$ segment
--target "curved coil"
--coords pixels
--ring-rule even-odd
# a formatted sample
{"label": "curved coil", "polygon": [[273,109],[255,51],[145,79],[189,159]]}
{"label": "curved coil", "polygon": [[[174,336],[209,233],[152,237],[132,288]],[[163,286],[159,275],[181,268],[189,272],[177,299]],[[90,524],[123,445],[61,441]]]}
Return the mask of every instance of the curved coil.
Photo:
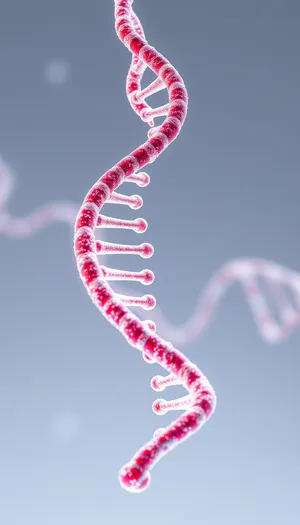
{"label": "curved coil", "polygon": [[261,338],[268,343],[277,344],[287,339],[300,324],[300,273],[268,260],[252,258],[241,258],[230,261],[222,266],[211,278],[206,285],[199,298],[195,310],[186,323],[176,327],[169,322],[161,312],[156,309],[154,319],[159,326],[165,337],[173,340],[183,345],[195,340],[207,330],[223,297],[230,286],[236,282],[240,283]]}
{"label": "curved coil", "polygon": [[[223,265],[210,279],[201,293],[194,312],[186,322],[175,327],[157,307],[150,315],[145,311],[141,310],[141,315],[147,320],[148,314],[152,322],[157,324],[164,338],[170,339],[176,344],[185,345],[195,340],[202,335],[209,326],[223,297],[230,286],[236,282],[240,283],[262,339],[270,344],[280,343],[289,337],[300,324],[300,274],[290,269],[264,259],[244,258],[230,261]],[[16,217],[9,213],[6,206],[14,185],[14,180],[11,169],[0,156],[0,234],[13,238],[26,238],[46,227],[58,221],[67,223],[73,227],[78,210],[78,206],[71,202],[56,201],[45,204],[26,216]],[[146,226],[143,220],[136,221],[132,223],[137,233],[142,233]],[[149,177],[140,173],[136,177],[136,182],[141,185],[145,185],[149,181]],[[99,255],[99,260],[104,267],[106,258],[104,253]],[[128,293],[125,287],[118,285],[118,292],[124,294]],[[144,284],[148,284],[151,279],[144,275]],[[113,218],[106,226],[114,226]],[[269,289],[269,297],[266,297],[265,288]],[[105,240],[103,228],[101,234],[101,239]],[[274,307],[278,311],[277,319],[274,313]],[[127,225],[125,220],[122,225]]]}
{"label": "curved coil", "polygon": [[[138,231],[145,231],[147,225],[145,220],[125,221],[98,214],[106,202],[129,205],[133,210],[142,207],[142,199],[138,196],[127,197],[115,191],[124,182],[132,182],[144,187],[149,181],[149,176],[138,172],[146,165],[154,161],[178,135],[186,116],[188,98],[183,80],[173,66],[146,41],[141,24],[132,9],[133,0],[115,0],[115,26],[117,34],[126,47],[132,52],[133,57],[127,80],[127,92],[133,108],[141,118],[152,125],[154,116],[167,115],[163,125],[151,130],[149,139],[123,159],[97,181],[85,197],[77,218],[75,228],[74,248],[78,269],[82,280],[93,302],[103,314],[122,334],[132,346],[140,350],[148,360],[157,362],[170,373],[166,380],[168,384],[182,384],[190,394],[173,402],[156,401],[153,406],[154,412],[163,413],[167,410],[187,410],[173,424],[156,432],[152,440],[139,450],[129,463],[121,469],[119,477],[121,485],[126,489],[133,492],[139,492],[146,489],[150,482],[150,470],[159,459],[182,441],[189,437],[205,423],[215,410],[216,396],[209,382],[199,369],[169,343],[154,333],[154,327],[151,323],[143,322],[126,307],[135,304],[149,310],[155,306],[155,299],[148,295],[141,298],[135,298],[114,293],[107,283],[108,280],[133,279],[148,283],[153,280],[153,273],[147,270],[140,273],[112,269],[99,265],[98,254],[109,253],[134,253],[146,258],[152,256],[153,248],[148,242],[138,246],[120,245],[95,240],[95,227],[129,228]],[[166,106],[153,110],[144,102],[145,97],[164,87],[168,88],[169,102]],[[140,91],[140,80],[147,66],[159,77],[146,91]],[[156,389],[162,389],[158,378],[154,378],[151,385]]]}

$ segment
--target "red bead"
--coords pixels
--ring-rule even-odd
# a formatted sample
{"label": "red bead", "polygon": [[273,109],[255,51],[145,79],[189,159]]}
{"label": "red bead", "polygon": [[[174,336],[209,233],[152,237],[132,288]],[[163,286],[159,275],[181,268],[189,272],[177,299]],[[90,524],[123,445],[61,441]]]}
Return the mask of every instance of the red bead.
{"label": "red bead", "polygon": [[94,280],[99,276],[99,271],[98,264],[92,259],[88,259],[84,261],[80,267],[80,273],[82,278],[85,282],[87,286]]}
{"label": "red bead", "polygon": [[108,320],[112,322],[114,325],[118,327],[123,317],[128,313],[128,309],[124,306],[114,303],[116,302],[111,302],[108,306],[104,308],[105,313]]}
{"label": "red bead", "polygon": [[109,170],[109,171],[105,173],[105,175],[101,178],[101,182],[105,184],[109,187],[110,191],[112,192],[119,186],[122,181],[122,175],[113,170]]}
{"label": "red bead", "polygon": [[186,116],[187,110],[187,108],[182,105],[183,104],[177,103],[179,104],[173,103],[171,108],[169,112],[169,117],[173,117],[177,118],[180,122],[183,122]]}
{"label": "red bead", "polygon": [[160,70],[163,66],[168,64],[168,60],[166,60],[163,56],[158,54],[152,61],[152,62],[151,66],[155,73],[158,74]]}
{"label": "red bead", "polygon": [[141,148],[136,149],[132,154],[137,160],[139,164],[139,168],[141,168],[148,164],[150,160],[150,157],[145,148],[141,147]]}
{"label": "red bead", "polygon": [[74,246],[75,248],[76,255],[78,256],[82,255],[86,253],[92,252],[92,251],[94,247],[94,237],[90,233],[84,232],[79,235],[77,235]]}
{"label": "red bead", "polygon": [[87,207],[83,207],[76,221],[75,229],[77,230],[80,228],[85,226],[93,229],[95,227],[97,220],[98,213],[93,209]]}
{"label": "red bead", "polygon": [[122,24],[120,24],[119,31],[120,37],[123,41],[131,32],[132,34],[132,29],[129,23],[126,20],[126,23]]}
{"label": "red bead", "polygon": [[168,138],[169,142],[171,142],[175,139],[179,132],[179,128],[178,124],[168,119],[166,119],[161,128],[161,132]]}
{"label": "red bead", "polygon": [[150,65],[157,55],[157,53],[154,48],[150,48],[143,51],[143,59],[144,59],[146,63]]}
{"label": "red bead", "polygon": [[134,36],[131,41],[130,44],[130,48],[132,52],[136,55],[138,55],[140,51],[145,44],[141,38],[139,37]]}
{"label": "red bead", "polygon": [[137,343],[141,337],[145,334],[145,329],[141,323],[140,321],[134,320],[130,320],[124,329],[123,332],[127,339],[133,344],[137,344]]}
{"label": "red bead", "polygon": [[135,170],[135,164],[133,160],[129,158],[124,158],[124,159],[120,161],[118,165],[121,167],[125,174],[125,177],[133,174]]}
{"label": "red bead", "polygon": [[177,87],[173,89],[172,88],[171,93],[170,100],[172,101],[179,100],[183,100],[185,103],[188,100],[187,93],[184,87]]}
{"label": "red bead", "polygon": [[102,186],[97,186],[93,188],[92,188],[88,194],[85,200],[85,202],[91,202],[95,204],[96,206],[101,207],[107,199],[108,198],[107,191],[103,188],[100,187]]}
{"label": "red bead", "polygon": [[94,302],[100,307],[103,308],[108,301],[112,298],[112,294],[111,293],[106,287],[104,284],[99,283],[99,284],[92,286],[90,293],[92,297]]}
{"label": "red bead", "polygon": [[149,139],[149,142],[155,149],[159,154],[164,150],[165,144],[164,140],[160,137],[153,137]]}

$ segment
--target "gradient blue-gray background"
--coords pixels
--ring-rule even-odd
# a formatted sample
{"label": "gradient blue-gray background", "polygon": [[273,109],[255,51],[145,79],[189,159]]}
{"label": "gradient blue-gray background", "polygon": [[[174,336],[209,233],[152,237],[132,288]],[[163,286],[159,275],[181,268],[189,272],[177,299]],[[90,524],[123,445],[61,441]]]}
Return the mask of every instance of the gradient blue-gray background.
{"label": "gradient blue-gray background", "polygon": [[[300,525],[299,378],[300,369],[299,330],[279,346],[269,346],[261,340],[240,286],[234,285],[224,299],[211,327],[200,339],[181,349],[208,375],[219,396],[215,416],[199,433],[161,461],[154,469],[151,489],[140,495],[129,495],[118,486],[118,470],[157,429],[174,419],[174,412],[160,419],[150,411],[155,395],[148,384],[152,376],[162,370],[157,366],[150,367],[101,316],[90,301],[78,277],[72,253],[72,235],[67,225],[57,224],[24,241],[0,238],[1,255],[0,478],[0,522],[6,525],[153,525],[159,523],[221,525]],[[156,280],[151,289],[164,313],[176,324],[187,320],[206,281],[226,260],[246,255],[267,258],[300,271],[299,222],[300,109],[299,100],[300,3],[296,0],[224,1],[135,0],[135,8],[142,21],[149,42],[167,56],[185,78],[190,98],[188,117],[179,139],[149,168],[153,183],[141,193],[145,203],[141,214],[149,221],[149,230],[141,239],[155,244],[155,257],[145,264],[156,272]],[[18,186],[8,205],[11,213],[22,216],[48,200],[63,199],[80,203],[91,185],[107,169],[145,140],[147,128],[133,113],[125,97],[124,84],[131,55],[114,34],[113,0],[0,0],[0,150],[4,159],[16,169]],[[61,87],[50,86],[43,78],[44,63],[53,58],[62,58],[71,65],[71,80]],[[110,258],[110,266],[143,269],[144,260]],[[136,241],[134,234],[111,232],[110,240]],[[116,215],[135,218],[136,212],[111,207]],[[135,285],[133,291],[143,293],[145,289]],[[165,102],[163,93],[155,101]]]}

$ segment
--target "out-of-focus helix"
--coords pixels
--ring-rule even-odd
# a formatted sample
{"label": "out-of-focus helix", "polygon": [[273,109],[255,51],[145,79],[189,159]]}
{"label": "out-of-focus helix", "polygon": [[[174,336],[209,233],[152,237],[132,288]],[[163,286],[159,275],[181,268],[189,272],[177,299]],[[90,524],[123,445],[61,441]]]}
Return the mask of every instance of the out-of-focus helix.
{"label": "out-of-focus helix", "polygon": [[225,293],[230,286],[236,282],[240,283],[262,339],[270,344],[280,343],[286,339],[300,323],[300,274],[290,269],[268,260],[255,258],[243,258],[230,261],[221,267],[209,280],[201,294],[193,314],[186,323],[176,327],[169,322],[160,311],[155,311],[155,321],[166,338],[171,338],[178,344],[186,344],[198,338],[208,328]]}
{"label": "out-of-focus helix", "polygon": [[[166,378],[154,377],[151,386],[158,391],[170,385],[181,384],[189,391],[187,396],[172,402],[157,400],[153,405],[153,410],[160,415],[168,410],[187,410],[175,422],[164,429],[159,429],[148,443],[140,449],[128,464],[121,469],[119,478],[122,486],[132,492],[139,492],[146,489],[150,482],[150,470],[160,458],[200,428],[209,418],[215,409],[216,399],[215,393],[208,380],[184,355],[155,333],[155,328],[152,322],[143,322],[129,310],[128,306],[138,306],[147,310],[155,307],[155,298],[149,295],[139,298],[118,294],[112,291],[107,281],[120,280],[136,280],[149,285],[154,279],[152,271],[134,272],[112,269],[99,265],[98,254],[109,253],[138,254],[146,259],[153,254],[153,247],[147,243],[136,246],[114,244],[96,240],[95,231],[97,227],[128,228],[141,233],[147,229],[147,222],[143,219],[128,221],[100,215],[100,211],[106,202],[117,204],[125,204],[134,209],[140,208],[143,202],[140,196],[135,195],[128,197],[115,191],[123,182],[129,182],[144,186],[149,183],[149,175],[139,172],[144,166],[154,161],[178,135],[186,116],[188,99],[186,89],[182,79],[173,66],[146,41],[141,24],[132,9],[133,0],[115,0],[115,25],[118,36],[127,48],[132,52],[133,56],[127,80],[127,92],[133,108],[144,121],[153,125],[153,119],[157,116],[166,116],[162,125],[149,131],[148,140],[120,161],[100,178],[87,194],[76,220],[74,246],[78,269],[82,280],[93,302],[103,314],[123,335],[132,346],[140,350],[147,360],[157,362],[170,373]],[[156,91],[164,88],[168,89],[169,103],[153,111],[145,102],[145,98]],[[158,77],[146,90],[140,91],[140,81],[148,66]]]}
{"label": "out-of-focus helix", "polygon": [[7,202],[14,188],[14,177],[11,169],[4,160],[0,156],[0,235],[13,238],[25,238],[31,236],[51,224],[57,221],[65,222],[73,227],[76,216],[78,212],[78,206],[71,202],[51,202],[39,208],[29,215],[22,217],[15,217],[10,214],[7,209]]}

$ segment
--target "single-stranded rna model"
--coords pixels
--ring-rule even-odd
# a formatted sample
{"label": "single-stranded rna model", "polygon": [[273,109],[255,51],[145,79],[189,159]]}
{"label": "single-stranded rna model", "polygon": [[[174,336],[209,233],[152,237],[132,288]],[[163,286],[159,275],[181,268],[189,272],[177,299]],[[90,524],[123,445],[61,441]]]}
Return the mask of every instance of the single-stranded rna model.
{"label": "single-stranded rna model", "polygon": [[[229,261],[220,268],[211,278],[200,295],[194,312],[184,324],[175,327],[157,307],[151,313],[141,309],[141,314],[145,319],[149,316],[157,325],[165,338],[170,339],[176,344],[185,345],[197,339],[208,328],[219,305],[228,288],[235,282],[240,283],[262,339],[269,343],[279,343],[286,339],[300,323],[300,274],[268,260],[251,258],[242,258]],[[7,203],[14,187],[14,179],[11,169],[0,155],[0,235],[15,239],[23,239],[31,236],[48,226],[57,222],[64,222],[73,228],[79,206],[71,202],[55,201],[41,206],[33,212],[26,216],[16,217],[10,214],[7,209]],[[107,253],[99,253],[99,263],[104,266]],[[123,294],[129,293],[125,287],[118,285],[117,291]],[[101,240],[105,241],[104,230],[100,228]],[[133,304],[131,308],[139,308]],[[266,288],[269,292],[266,298]],[[277,313],[277,318],[274,314],[274,309]]]}
{"label": "single-stranded rna model", "polygon": [[[267,260],[243,258],[231,261],[223,266],[210,280],[201,295],[193,316],[184,324],[175,328],[158,309],[153,310],[151,317],[159,326],[165,337],[172,339],[177,344],[185,344],[197,338],[207,328],[219,303],[227,289],[235,281],[240,281],[261,336],[265,340],[272,343],[280,342],[287,337],[295,327],[299,325],[300,295],[300,274]],[[11,170],[0,157],[0,234],[15,238],[23,238],[31,235],[53,222],[62,221],[73,226],[78,206],[69,202],[55,202],[47,204],[26,217],[12,217],[6,209],[6,203],[13,189],[13,180]],[[171,104],[152,111],[143,99],[162,88],[168,87],[170,95],[176,86],[163,79],[164,65],[156,81],[142,91],[139,90],[141,77],[147,66],[147,61],[143,62],[143,53],[154,49],[146,45],[141,57],[133,53],[133,58],[127,81],[127,94],[133,108],[141,118],[152,126],[154,117],[168,114],[169,120],[174,123],[175,112],[171,113],[167,110],[174,107],[174,102],[180,105],[179,96],[171,98]],[[144,284],[150,284],[154,277],[150,270],[141,273],[123,272],[109,269],[104,266],[105,256],[110,253],[136,253],[145,254],[135,248],[105,243],[102,229],[102,247],[98,253],[100,276],[106,280],[139,280]],[[149,479],[145,474],[144,479],[142,473],[146,470],[175,444],[192,433],[193,429],[181,438],[173,432],[167,439],[153,443],[153,460],[149,460],[143,471],[139,468],[136,474],[141,473],[133,483],[121,483],[131,491],[143,490],[147,485],[142,482]],[[161,347],[156,349],[162,360],[155,359],[155,349],[146,351],[142,343],[149,335],[149,330],[155,330],[155,325],[152,321],[143,324],[148,330],[144,330],[135,346],[143,350],[143,355],[146,361],[158,361],[169,370],[177,371],[175,364],[170,368],[166,357],[173,359],[174,350],[169,344],[163,357]],[[120,181],[136,182],[139,186],[146,186],[149,182],[149,176],[144,173],[133,173],[126,176],[128,169],[121,164],[128,159],[140,168],[146,165],[141,163],[141,151],[136,158],[133,151],[132,157],[126,157],[114,168],[120,177]],[[145,232],[147,225],[145,220],[139,219],[131,222],[108,218],[100,215],[95,226],[102,228],[116,227],[131,228],[138,233]],[[151,382],[155,390],[163,390],[167,385],[184,383],[184,378],[188,381],[189,362],[184,358],[182,371],[176,376],[172,373],[165,378],[158,376]],[[148,151],[150,163],[175,138],[168,135],[162,126],[159,130],[151,130],[149,135],[161,140],[161,151],[154,153],[152,148],[159,143],[150,141],[142,146]],[[154,298],[145,297],[140,299],[112,294],[122,305],[126,304],[134,308],[142,307],[146,310],[154,304]],[[161,414],[169,410],[194,406],[190,397],[170,403],[163,401],[154,405],[154,410]],[[140,197],[129,198],[112,192],[109,202],[127,204],[133,208],[141,207],[142,202]],[[142,28],[136,16],[129,8],[119,4],[119,10],[123,8],[124,16],[119,14],[124,20],[126,11],[132,13],[127,21],[145,42]],[[279,323],[272,313],[264,296],[264,291],[260,285],[260,279],[264,279],[277,310]],[[132,342],[124,330],[124,322],[139,320],[127,310],[119,324],[104,313],[123,333]],[[95,206],[83,206],[81,211],[85,214],[87,209],[99,212],[101,203]],[[180,80],[180,87],[186,92],[178,73],[168,65]],[[156,337],[153,344],[162,345],[162,339]],[[162,56],[151,54],[153,63]],[[287,293],[292,292],[294,301],[289,298]],[[118,291],[127,292],[124,288],[118,287]],[[202,388],[202,395],[205,400],[205,392]],[[142,326],[135,323],[135,329]],[[177,351],[176,356],[184,357]],[[108,300],[106,307],[111,306]],[[103,312],[101,304],[97,304]],[[112,174],[114,169],[107,173]],[[148,315],[142,311],[143,316]]]}
{"label": "single-stranded rna model", "polygon": [[[159,459],[182,441],[188,438],[208,420],[214,411],[216,403],[215,393],[208,380],[195,365],[169,343],[154,333],[154,327],[151,323],[143,322],[126,307],[137,304],[151,310],[156,304],[153,296],[147,295],[141,298],[135,298],[114,293],[106,281],[115,279],[136,280],[146,283],[153,282],[154,274],[148,270],[138,273],[101,267],[97,258],[98,253],[116,253],[139,254],[146,259],[153,254],[153,247],[146,243],[136,246],[119,245],[95,240],[95,226],[106,227],[129,228],[139,232],[145,231],[147,227],[146,221],[142,219],[127,221],[100,215],[100,211],[106,202],[127,204],[134,209],[142,207],[142,199],[138,196],[127,197],[114,191],[124,182],[132,182],[145,187],[149,182],[149,175],[137,172],[156,159],[178,135],[186,116],[188,98],[184,83],[180,75],[166,59],[147,43],[141,24],[132,9],[133,0],[115,0],[115,28],[120,39],[133,55],[127,79],[127,91],[132,107],[143,120],[153,126],[153,117],[167,115],[164,123],[157,128],[153,128],[148,135],[149,139],[102,176],[86,195],[76,221],[74,245],[78,269],[82,280],[92,300],[103,314],[124,336],[131,345],[143,352],[148,360],[157,362],[169,372],[168,377],[161,379],[155,376],[152,380],[152,387],[156,390],[161,390],[167,385],[181,384],[189,391],[189,395],[172,402],[157,400],[153,405],[154,411],[159,414],[171,409],[186,410],[176,421],[165,429],[159,429],[154,435],[153,439],[140,449],[128,464],[121,469],[119,477],[122,486],[132,492],[139,492],[146,489],[150,482],[150,470]],[[168,88],[169,104],[153,110],[145,103],[145,97],[164,88]],[[144,90],[140,91],[140,82],[147,66],[157,75],[157,79]]]}

